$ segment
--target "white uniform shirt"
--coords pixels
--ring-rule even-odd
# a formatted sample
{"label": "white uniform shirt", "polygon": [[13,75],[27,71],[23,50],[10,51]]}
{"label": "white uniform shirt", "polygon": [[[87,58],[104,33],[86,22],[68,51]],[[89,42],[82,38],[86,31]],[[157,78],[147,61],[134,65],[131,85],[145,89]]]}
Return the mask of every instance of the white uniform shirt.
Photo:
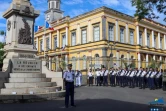
{"label": "white uniform shirt", "polygon": [[124,76],[125,72],[123,69],[122,72],[121,71],[120,76]]}
{"label": "white uniform shirt", "polygon": [[145,71],[143,71],[141,75],[141,77],[144,77],[145,76],[147,72]]}
{"label": "white uniform shirt", "polygon": [[73,82],[74,80],[74,78],[75,74],[73,70],[69,71],[69,70],[65,72],[64,73],[63,78],[68,82]]}
{"label": "white uniform shirt", "polygon": [[137,77],[140,76],[140,75],[142,71],[140,69],[136,75]]}
{"label": "white uniform shirt", "polygon": [[149,71],[147,75],[146,76],[147,79],[150,75],[152,71]]}
{"label": "white uniform shirt", "polygon": [[129,71],[126,76],[129,76],[131,71]]}
{"label": "white uniform shirt", "polygon": [[129,76],[129,77],[133,77],[135,75],[135,71],[132,71],[130,75]]}
{"label": "white uniform shirt", "polygon": [[79,71],[76,71],[75,73],[75,77],[80,77],[81,75]]}
{"label": "white uniform shirt", "polygon": [[93,75],[92,71],[91,73],[90,71],[88,74],[88,77],[92,77]]}
{"label": "white uniform shirt", "polygon": [[154,76],[158,73],[156,72],[152,72],[152,75],[151,73],[150,78],[154,78]]}
{"label": "white uniform shirt", "polygon": [[108,73],[111,75],[113,74],[110,74],[114,71],[112,70]]}
{"label": "white uniform shirt", "polygon": [[102,74],[105,76],[109,75],[108,74],[108,70],[104,70],[106,71],[102,71]]}
{"label": "white uniform shirt", "polygon": [[163,73],[159,72],[156,77],[157,78],[159,78],[162,74]]}
{"label": "white uniform shirt", "polygon": [[112,75],[116,75],[116,73],[118,72],[114,71],[113,70]]}
{"label": "white uniform shirt", "polygon": [[100,76],[100,71],[96,71],[96,76]]}

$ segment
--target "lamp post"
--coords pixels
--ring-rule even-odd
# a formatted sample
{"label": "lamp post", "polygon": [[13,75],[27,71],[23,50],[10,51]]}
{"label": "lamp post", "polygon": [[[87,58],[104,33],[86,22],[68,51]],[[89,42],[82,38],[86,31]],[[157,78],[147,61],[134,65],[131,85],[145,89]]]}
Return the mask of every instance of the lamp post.
{"label": "lamp post", "polygon": [[111,50],[110,59],[111,64],[110,62],[112,68],[113,66],[113,54],[112,50],[115,49],[116,42],[115,41],[111,44],[110,43],[109,39],[107,42],[108,48],[109,49],[111,45]]}

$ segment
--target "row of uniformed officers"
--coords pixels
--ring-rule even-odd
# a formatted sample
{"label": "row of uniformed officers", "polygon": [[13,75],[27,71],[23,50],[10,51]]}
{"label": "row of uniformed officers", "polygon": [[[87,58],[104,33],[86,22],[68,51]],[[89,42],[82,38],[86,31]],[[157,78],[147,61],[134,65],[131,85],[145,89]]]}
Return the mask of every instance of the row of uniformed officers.
{"label": "row of uniformed officers", "polygon": [[98,70],[94,74],[90,68],[90,71],[88,73],[89,86],[91,86],[93,83],[94,78],[97,83],[95,84],[98,86],[104,85],[102,86],[108,86],[108,80],[110,81],[110,85],[113,87],[118,86],[122,87],[126,87],[127,86],[131,88],[138,87],[141,89],[148,88],[151,90],[152,90],[163,87],[162,86],[162,75],[163,71],[161,68],[159,71],[157,67],[156,69],[148,68],[150,69],[146,68],[147,69],[140,67],[140,69],[135,68],[131,69],[133,68],[117,68],[119,69],[110,68],[109,72],[106,68],[106,67],[101,68],[103,69],[96,69]]}

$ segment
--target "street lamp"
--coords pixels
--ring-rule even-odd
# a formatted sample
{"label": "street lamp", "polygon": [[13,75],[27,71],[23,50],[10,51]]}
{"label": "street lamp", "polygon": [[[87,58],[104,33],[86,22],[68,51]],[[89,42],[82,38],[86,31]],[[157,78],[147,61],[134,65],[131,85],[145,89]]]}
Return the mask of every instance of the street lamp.
{"label": "street lamp", "polygon": [[113,67],[113,54],[112,50],[114,49],[115,51],[115,47],[116,43],[115,41],[111,44],[110,43],[109,39],[107,42],[108,48],[108,50],[111,45],[111,55],[110,53],[110,55],[111,67]]}

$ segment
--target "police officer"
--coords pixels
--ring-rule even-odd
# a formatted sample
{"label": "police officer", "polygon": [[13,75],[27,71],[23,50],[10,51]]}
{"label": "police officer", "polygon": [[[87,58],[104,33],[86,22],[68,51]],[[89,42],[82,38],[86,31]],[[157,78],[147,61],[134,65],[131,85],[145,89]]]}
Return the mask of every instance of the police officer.
{"label": "police officer", "polygon": [[146,76],[147,86],[147,87],[151,88],[151,84],[150,77],[153,72],[152,73],[152,68],[150,68]]}
{"label": "police officer", "polygon": [[100,85],[100,73],[101,73],[99,68],[98,67],[96,73],[97,81],[97,85],[96,86]]}
{"label": "police officer", "polygon": [[103,78],[104,82],[103,80],[103,86],[108,86],[108,70],[106,70],[106,67],[103,67],[102,70]]}
{"label": "police officer", "polygon": [[76,107],[74,103],[74,80],[75,74],[73,70],[72,69],[72,64],[68,64],[68,70],[64,72],[63,78],[65,83],[66,88],[65,103],[65,107],[68,108],[69,100],[69,94],[71,97],[71,106]]}
{"label": "police officer", "polygon": [[157,73],[153,68],[153,71],[150,76],[149,78],[150,86],[150,90],[154,90],[155,88],[155,86],[154,79]]}
{"label": "police officer", "polygon": [[161,88],[162,86],[162,76],[163,70],[161,69],[158,73],[155,78],[156,84],[156,88]]}
{"label": "police officer", "polygon": [[115,87],[115,82],[116,70],[114,69],[112,69],[112,72],[110,72],[111,79],[110,84],[112,87]]}
{"label": "police officer", "polygon": [[124,87],[124,78],[126,71],[126,69],[122,69],[120,75],[120,86],[123,87]]}
{"label": "police officer", "polygon": [[89,82],[89,86],[92,85],[93,85],[93,74],[91,69],[90,69],[88,74]]}
{"label": "police officer", "polygon": [[76,83],[76,87],[79,86],[81,86],[80,76],[82,75],[80,73],[77,69],[75,73]]}
{"label": "police officer", "polygon": [[140,89],[145,89],[145,77],[147,72],[143,67],[143,71],[141,75],[140,76],[140,80],[141,86],[140,84]]}
{"label": "police officer", "polygon": [[120,75],[122,70],[119,68],[118,67],[116,74],[116,85],[119,86],[120,86]]}

